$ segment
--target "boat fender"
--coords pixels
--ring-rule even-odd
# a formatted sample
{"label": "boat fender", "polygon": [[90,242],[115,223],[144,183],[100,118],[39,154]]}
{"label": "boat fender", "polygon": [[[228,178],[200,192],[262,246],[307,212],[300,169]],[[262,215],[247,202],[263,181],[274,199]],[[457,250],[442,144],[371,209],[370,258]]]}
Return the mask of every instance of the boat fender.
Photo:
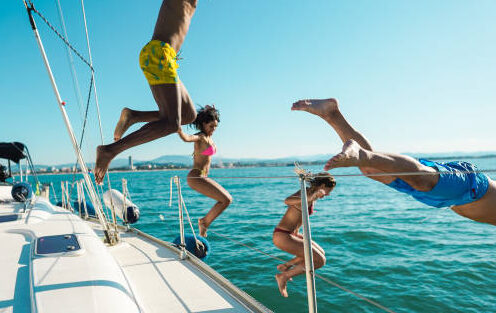
{"label": "boat fender", "polygon": [[[206,238],[199,236],[196,240],[197,244],[195,244],[195,236],[187,234],[185,236],[185,240],[186,250],[193,254],[197,257],[202,260],[206,260],[210,252],[210,245]],[[173,243],[179,247],[181,242],[180,235],[174,239]]]}
{"label": "boat fender", "polygon": [[127,198],[124,204],[124,197],[120,191],[112,189],[105,192],[103,196],[104,202],[107,207],[111,208],[111,198],[113,204],[116,211],[116,215],[125,223],[133,224],[139,220],[140,212],[139,208]]}
{"label": "boat fender", "polygon": [[33,194],[32,188],[31,185],[25,182],[19,182],[21,183],[17,183],[12,187],[11,194],[14,199],[15,200],[19,202],[23,202],[31,198]]}
{"label": "boat fender", "polygon": [[[73,202],[73,205],[74,213],[80,215],[78,214],[84,215],[85,213],[85,209],[84,202],[82,201],[78,202],[77,200]],[[90,201],[86,201],[86,210],[89,216],[96,217],[96,215],[95,210],[93,205]]]}

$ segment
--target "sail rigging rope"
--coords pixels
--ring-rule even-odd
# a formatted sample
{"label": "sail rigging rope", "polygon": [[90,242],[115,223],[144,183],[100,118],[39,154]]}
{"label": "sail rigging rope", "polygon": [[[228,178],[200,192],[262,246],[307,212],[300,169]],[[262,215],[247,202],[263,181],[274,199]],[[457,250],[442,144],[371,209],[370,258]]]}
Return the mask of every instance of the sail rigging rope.
{"label": "sail rigging rope", "polygon": [[[82,127],[80,140],[79,145],[79,149],[82,149],[83,140],[87,121],[92,88],[93,84],[93,72],[90,78],[90,83],[88,89],[89,89],[86,103],[86,107],[84,116],[82,110],[82,100],[80,88],[76,70],[74,65],[74,61],[70,50],[66,45],[66,52],[71,69],[71,73],[74,89],[76,96],[76,101],[78,105],[81,116],[82,123]],[[64,15],[60,0],[56,0],[57,8],[59,14],[59,18],[65,37],[68,41],[67,29],[66,28]],[[77,172],[77,167],[78,163],[77,159],[73,168],[73,176],[72,181],[75,182],[75,176]],[[72,194],[73,189],[71,189],[69,194],[73,195]]]}
{"label": "sail rigging rope", "polygon": [[95,102],[97,111],[97,115],[99,123],[99,132],[100,130],[101,143],[104,144],[104,138],[103,134],[101,118],[99,104],[97,91],[96,84],[96,80],[94,76],[94,73],[92,59],[91,47],[90,44],[88,31],[87,24],[85,9],[83,0],[81,0],[81,6],[83,17],[84,24],[85,28],[86,40],[89,58],[90,60],[90,65],[92,69],[91,73],[93,82]]}
{"label": "sail rigging rope", "polygon": [[[84,136],[85,132],[85,129],[87,121],[89,108],[91,92],[93,84],[93,75],[91,75],[91,77],[89,89],[86,106],[84,118],[81,135],[79,144],[79,148],[81,151]],[[78,164],[77,159],[73,168],[73,175],[72,180],[74,184],[76,174],[77,172],[77,166]],[[72,192],[73,188],[72,187],[70,192],[72,196]]]}
{"label": "sail rigging rope", "polygon": [[[355,292],[354,292],[347,288],[319,274],[315,274],[315,276],[332,285],[369,303],[370,304],[387,312],[392,313],[396,313],[388,308],[382,305]],[[237,244],[248,248],[271,258],[285,263],[288,261],[265,252],[259,249],[252,246],[246,244],[242,242],[228,237],[224,235],[209,229],[209,232],[216,234],[218,236],[228,240]]]}
{"label": "sail rigging rope", "polygon": [[[87,102],[85,117],[80,141],[79,150],[83,141],[85,128],[88,114],[88,110],[90,101],[92,88],[94,89],[94,93],[97,110],[101,140],[103,145],[103,133],[96,87],[95,76],[95,72],[92,61],[91,50],[88,33],[86,17],[83,0],[81,0],[82,13],[84,21],[85,31],[88,51],[89,57],[89,61],[85,58],[82,55],[74,46],[69,43],[68,39],[57,30],[34,6],[31,0],[27,0],[30,5],[29,10],[35,12],[64,43],[71,50],[75,53],[78,58],[88,66],[91,72],[91,79]],[[110,199],[111,205],[111,210],[114,230],[117,230],[115,215],[115,211],[112,198]],[[103,208],[105,206],[103,200],[103,187],[100,191],[96,188],[97,193]],[[111,185],[109,176],[107,171],[106,175],[109,190],[111,190]]]}
{"label": "sail rigging rope", "polygon": [[[83,113],[82,104],[83,102],[81,92],[79,85],[79,81],[75,67],[74,60],[71,53],[71,51],[66,45],[66,53],[71,69],[71,73],[74,90],[76,97],[77,103],[79,108],[79,112],[81,116],[81,122],[83,119]],[[67,32],[65,21],[61,4],[59,0],[55,0],[57,4],[58,14],[59,12],[59,18],[65,38],[69,39]]]}
{"label": "sail rigging rope", "polygon": [[32,3],[32,1],[29,1],[30,5],[30,10],[31,10],[36,13],[59,38],[80,58],[90,69],[93,73],[94,69],[93,67],[90,63],[90,62],[85,59],[69,42],[43,15],[36,9]]}

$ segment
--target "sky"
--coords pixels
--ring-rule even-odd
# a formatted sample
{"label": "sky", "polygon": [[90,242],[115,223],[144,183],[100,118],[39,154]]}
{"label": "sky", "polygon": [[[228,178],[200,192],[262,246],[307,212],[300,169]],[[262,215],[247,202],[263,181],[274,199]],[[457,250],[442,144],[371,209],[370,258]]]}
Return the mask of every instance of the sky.
{"label": "sky", "polygon": [[[350,123],[370,140],[375,150],[414,153],[495,151],[496,79],[496,0],[460,1],[455,0],[423,1],[239,0],[200,0],[181,52],[179,75],[196,105],[214,104],[220,110],[221,121],[214,137],[220,157],[235,158],[272,158],[290,156],[338,153],[343,143],[325,121],[306,113],[290,111],[291,104],[298,99],[335,97],[339,100],[341,110]],[[1,70],[0,141],[20,141],[27,145],[36,164],[58,164],[75,161],[74,154],[22,1],[2,1],[0,12],[0,66]],[[96,78],[104,143],[112,142],[114,128],[123,107],[148,111],[157,108],[138,62],[139,50],[150,40],[161,1],[85,0],[85,8]],[[82,95],[78,103],[65,46],[39,17],[34,16],[59,88],[77,137],[81,135],[83,116],[90,79],[89,70],[78,59],[73,60]],[[117,158],[148,160],[164,155],[190,155],[194,147],[173,135],[124,151]],[[70,42],[88,58],[80,0],[60,0]],[[95,102],[92,98],[83,147],[86,162],[94,162],[96,147],[101,141]],[[57,29],[62,30],[56,0],[35,0],[34,5]],[[135,125],[129,131],[137,130],[142,125]]]}

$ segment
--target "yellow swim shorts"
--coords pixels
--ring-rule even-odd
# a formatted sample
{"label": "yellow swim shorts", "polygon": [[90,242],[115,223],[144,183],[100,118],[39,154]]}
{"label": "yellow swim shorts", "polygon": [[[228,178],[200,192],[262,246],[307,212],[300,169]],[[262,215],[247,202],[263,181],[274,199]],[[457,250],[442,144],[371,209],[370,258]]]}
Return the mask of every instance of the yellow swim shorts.
{"label": "yellow swim shorts", "polygon": [[180,82],[178,77],[177,70],[179,66],[177,63],[176,52],[169,44],[158,40],[152,40],[143,47],[139,56],[139,64],[147,80],[150,85],[167,84],[176,84]]}

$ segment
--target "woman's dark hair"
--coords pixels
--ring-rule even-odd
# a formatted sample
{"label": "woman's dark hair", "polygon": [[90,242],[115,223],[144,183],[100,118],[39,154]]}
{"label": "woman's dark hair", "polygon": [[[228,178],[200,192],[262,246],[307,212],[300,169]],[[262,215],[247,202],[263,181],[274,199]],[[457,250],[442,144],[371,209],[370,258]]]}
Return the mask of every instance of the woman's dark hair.
{"label": "woman's dark hair", "polygon": [[322,185],[323,184],[327,187],[331,188],[332,190],[336,185],[336,181],[334,177],[330,174],[327,172],[321,172],[316,175],[316,177],[311,180],[310,183],[312,187],[318,187]]}
{"label": "woman's dark hair", "polygon": [[211,122],[215,120],[220,123],[220,116],[219,111],[213,106],[207,105],[204,107],[200,107],[200,109],[198,110],[196,119],[193,121],[192,125],[198,130],[202,132],[204,131],[203,128],[203,124]]}

